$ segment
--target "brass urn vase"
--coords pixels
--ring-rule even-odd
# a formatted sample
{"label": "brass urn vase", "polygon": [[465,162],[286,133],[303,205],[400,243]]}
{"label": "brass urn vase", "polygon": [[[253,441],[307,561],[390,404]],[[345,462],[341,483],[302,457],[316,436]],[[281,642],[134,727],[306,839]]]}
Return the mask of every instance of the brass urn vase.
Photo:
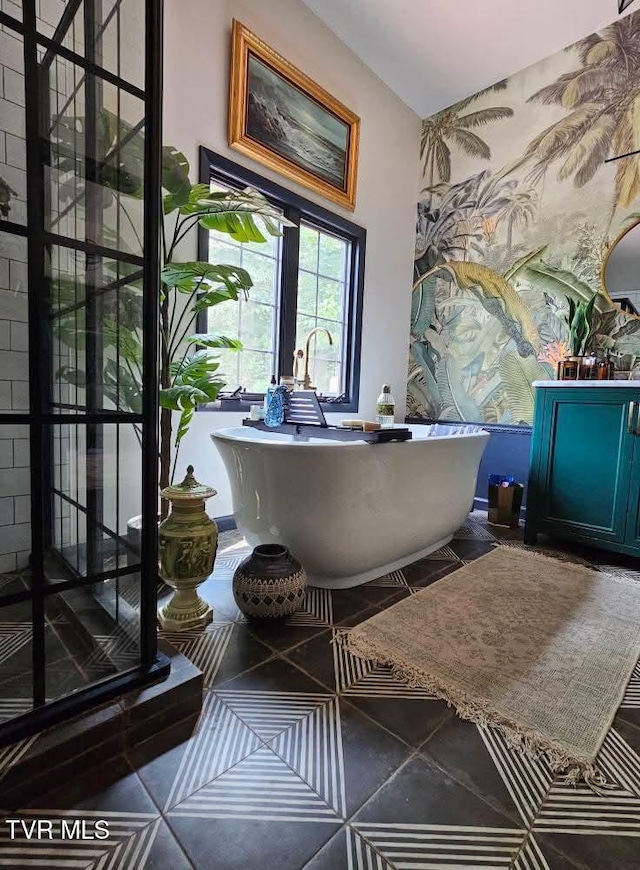
{"label": "brass urn vase", "polygon": [[164,488],[160,494],[171,502],[171,514],[159,525],[159,573],[164,582],[175,590],[171,599],[158,611],[158,619],[162,628],[169,631],[182,631],[204,626],[214,618],[211,606],[198,595],[197,588],[212,572],[217,548],[218,530],[215,522],[210,519],[205,511],[205,500],[215,495],[217,490],[199,483],[194,476],[194,468],[190,465],[181,484]]}

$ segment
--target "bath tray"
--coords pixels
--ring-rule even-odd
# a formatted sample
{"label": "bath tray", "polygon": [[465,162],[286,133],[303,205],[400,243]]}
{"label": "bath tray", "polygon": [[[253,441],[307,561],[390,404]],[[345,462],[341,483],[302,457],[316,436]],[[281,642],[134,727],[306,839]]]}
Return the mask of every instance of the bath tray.
{"label": "bath tray", "polygon": [[315,391],[311,390],[291,391],[286,408],[284,423],[277,427],[268,427],[263,421],[243,420],[243,425],[267,431],[344,441],[364,441],[368,443],[382,443],[411,440],[412,436],[410,429],[400,427],[366,432],[328,425]]}
{"label": "bath tray", "polygon": [[411,429],[404,427],[377,430],[372,432],[364,432],[360,430],[353,430],[335,426],[312,424],[284,423],[277,427],[269,427],[262,421],[244,419],[243,425],[269,432],[273,432],[294,435],[299,435],[314,438],[323,438],[341,441],[364,441],[371,444],[411,440],[412,436]]}

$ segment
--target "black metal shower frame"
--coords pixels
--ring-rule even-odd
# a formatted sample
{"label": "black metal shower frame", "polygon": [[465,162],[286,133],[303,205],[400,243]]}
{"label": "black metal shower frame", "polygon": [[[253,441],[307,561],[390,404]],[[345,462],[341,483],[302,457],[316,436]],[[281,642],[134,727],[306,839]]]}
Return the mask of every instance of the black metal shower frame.
{"label": "black metal shower frame", "polygon": [[[144,91],[102,67],[95,56],[95,1],[69,0],[52,38],[38,33],[35,0],[22,0],[23,21],[0,11],[0,23],[22,37],[24,49],[27,192],[27,226],[0,218],[0,231],[24,237],[27,243],[28,277],[29,413],[0,413],[0,425],[28,424],[30,441],[31,521],[30,588],[1,597],[0,607],[30,600],[32,607],[32,634],[33,710],[0,725],[0,744],[9,743],[169,673],[169,661],[158,652],[156,627],[158,472],[158,294],[160,273],[162,66],[163,0],[145,0],[145,42]],[[85,144],[85,180],[90,182],[96,167],[93,128],[96,81],[105,81],[144,102],[144,192],[143,258],[47,231],[45,223],[45,167],[50,147],[42,132],[43,119],[48,118],[48,67],[56,54],[84,70],[88,128]],[[144,325],[142,360],[143,384],[141,413],[100,410],[99,396],[87,390],[87,409],[71,405],[55,413],[48,392],[52,382],[49,311],[46,302],[47,279],[45,269],[47,247],[56,246],[139,266],[143,279],[142,321]],[[52,427],[75,423],[86,426],[88,448],[100,446],[100,427],[108,423],[142,425],[142,525],[139,564],[106,571],[96,571],[95,543],[100,532],[128,547],[121,535],[101,522],[100,505],[87,503],[86,514],[93,514],[87,541],[87,570],[84,576],[65,561],[60,552],[54,555],[68,569],[66,579],[49,582],[45,580],[45,558],[51,555],[52,502],[55,494],[73,502],[79,511],[86,508],[53,485]],[[89,587],[100,581],[140,572],[140,664],[59,699],[46,703],[45,604],[49,596],[77,587]],[[85,58],[61,44],[69,28],[83,5]],[[98,330],[91,329],[98,294],[113,288],[113,283],[92,294],[87,283],[87,342],[97,340]],[[38,48],[45,49],[42,61],[38,60]],[[97,348],[92,348],[95,360],[101,358]]]}

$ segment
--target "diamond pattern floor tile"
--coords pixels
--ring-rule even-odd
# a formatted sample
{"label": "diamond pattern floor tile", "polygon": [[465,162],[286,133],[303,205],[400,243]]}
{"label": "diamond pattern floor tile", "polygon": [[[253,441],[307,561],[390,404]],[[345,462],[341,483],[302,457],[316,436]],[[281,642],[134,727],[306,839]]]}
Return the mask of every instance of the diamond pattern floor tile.
{"label": "diamond pattern floor tile", "polygon": [[[640,664],[633,677],[598,760],[612,787],[601,797],[583,786],[568,787],[544,764],[512,750],[497,729],[480,728],[458,719],[450,708],[423,690],[408,688],[387,668],[357,659],[333,642],[337,628],[355,625],[500,545],[516,551],[523,547],[520,530],[489,527],[483,512],[474,512],[449,544],[420,561],[357,588],[338,591],[310,589],[302,610],[282,623],[248,623],[237,608],[231,586],[233,571],[250,550],[237,533],[222,533],[215,574],[202,585],[202,593],[214,606],[214,622],[204,630],[164,636],[204,671],[207,688],[199,721],[187,720],[131,749],[126,759],[38,798],[20,818],[47,817],[60,829],[63,820],[108,818],[113,829],[109,842],[55,839],[37,846],[23,838],[12,842],[0,823],[0,863],[10,867],[47,866],[54,870],[75,866],[90,870],[265,870],[399,870],[489,867],[523,870],[638,870],[640,799]],[[585,561],[603,570],[635,580],[640,576],[637,566],[602,553],[570,549],[542,542],[557,558]],[[0,663],[28,653],[28,639],[19,624],[0,626]],[[99,640],[95,658],[130,655],[126,644],[107,634]],[[0,750],[0,771],[30,749],[28,740]],[[3,703],[7,708],[24,703],[18,682]]]}

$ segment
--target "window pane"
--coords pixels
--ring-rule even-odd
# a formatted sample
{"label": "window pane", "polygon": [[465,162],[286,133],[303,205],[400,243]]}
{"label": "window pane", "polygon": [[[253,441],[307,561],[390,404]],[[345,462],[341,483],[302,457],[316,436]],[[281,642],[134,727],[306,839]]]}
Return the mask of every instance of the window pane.
{"label": "window pane", "polygon": [[251,251],[274,258],[278,258],[281,241],[281,237],[267,234],[263,227],[259,225],[259,230],[265,238],[265,242],[248,242],[243,244],[243,249],[247,252]]}
{"label": "window pane", "polygon": [[249,251],[242,250],[242,265],[250,274],[253,284],[249,292],[250,301],[275,304],[275,290],[279,285],[278,274],[279,260]]}
{"label": "window pane", "polygon": [[313,272],[317,272],[318,264],[318,244],[319,232],[305,225],[301,225],[300,230],[300,241],[299,264],[300,268]]}
{"label": "window pane", "polygon": [[221,238],[222,234],[209,233],[209,262],[218,264],[231,265],[240,265],[241,255],[241,247],[230,243]]}
{"label": "window pane", "polygon": [[222,335],[230,337],[237,337],[239,333],[240,303],[236,303],[232,300],[228,300],[217,305],[213,306],[208,309],[208,332]]}
{"label": "window pane", "polygon": [[272,348],[272,337],[274,329],[273,319],[275,309],[271,306],[247,302],[249,303],[241,303],[241,331],[244,348],[254,350],[258,349],[270,352]]}
{"label": "window pane", "polygon": [[228,389],[232,390],[242,384],[239,377],[239,360],[240,354],[230,350],[223,350],[219,352],[219,361],[220,365],[218,371],[222,380],[226,383]]}
{"label": "window pane", "polygon": [[318,269],[319,273],[325,276],[343,281],[345,278],[345,271],[349,244],[342,239],[324,233],[320,235],[319,254],[319,265]]}
{"label": "window pane", "polygon": [[312,315],[316,312],[317,294],[317,275],[302,271],[299,273],[298,286],[298,299],[297,306],[298,312]]}
{"label": "window pane", "polygon": [[304,351],[306,337],[311,330],[315,328],[316,324],[316,321],[314,317],[310,317],[299,313],[297,317],[296,344],[296,348],[302,348]]}
{"label": "window pane", "polygon": [[[208,260],[214,264],[238,265],[247,270],[253,283],[247,299],[241,297],[237,303],[230,301],[207,310],[207,331],[239,339],[244,344],[241,352],[225,351],[220,352],[220,371],[226,383],[226,391],[234,391],[239,385],[249,392],[265,392],[271,376],[276,370],[277,331],[282,260],[282,236],[267,236],[264,243],[255,242],[238,244],[233,242],[227,234],[211,230],[208,245]],[[218,191],[228,190],[228,187],[211,181],[211,189]]]}
{"label": "window pane", "polygon": [[[318,333],[310,339],[308,368],[312,381],[318,392],[324,395],[338,395],[345,390],[344,375],[346,368],[343,357],[344,347],[343,335],[345,322],[346,274],[350,242],[303,224],[301,230],[300,269],[298,279],[298,290],[296,332],[296,347],[305,351],[307,335],[317,326],[326,329],[331,337],[331,344],[325,331]],[[317,258],[317,265],[311,268],[313,256]]]}
{"label": "window pane", "polygon": [[262,353],[254,351],[243,351],[239,354],[240,376],[240,382],[245,389],[250,392],[264,392],[269,382],[273,369],[273,355],[268,353]]}
{"label": "window pane", "polygon": [[317,313],[319,317],[341,322],[343,315],[343,304],[345,292],[343,283],[329,279],[320,277],[318,281],[318,300]]}

